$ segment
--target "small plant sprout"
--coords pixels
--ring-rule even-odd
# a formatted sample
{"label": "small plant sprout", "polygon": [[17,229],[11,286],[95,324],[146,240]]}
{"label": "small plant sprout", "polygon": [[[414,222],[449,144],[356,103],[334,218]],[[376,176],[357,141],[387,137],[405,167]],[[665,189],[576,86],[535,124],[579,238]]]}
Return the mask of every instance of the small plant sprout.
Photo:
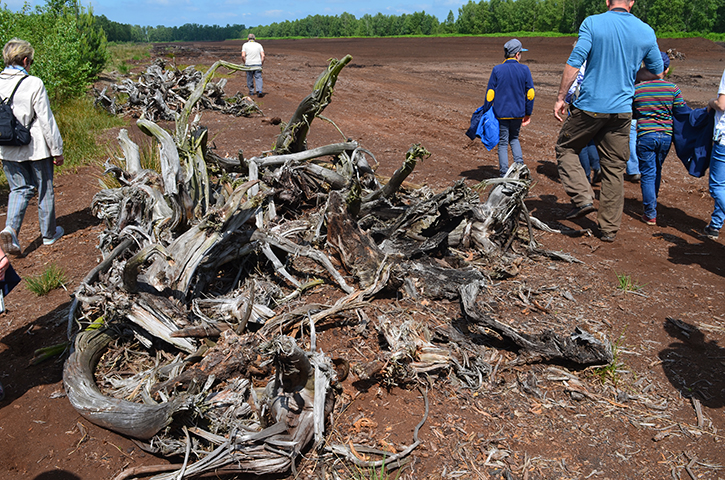
{"label": "small plant sprout", "polygon": [[26,278],[27,289],[38,296],[42,296],[59,287],[64,287],[67,282],[66,274],[61,268],[54,264],[50,264],[44,272],[37,276],[33,276]]}
{"label": "small plant sprout", "polygon": [[620,379],[618,372],[624,367],[624,363],[620,361],[619,355],[621,342],[624,336],[624,332],[622,332],[616,341],[611,344],[613,361],[609,364],[601,367],[595,367],[593,370],[596,376],[598,377],[602,384],[604,384],[609,380],[616,388]]}
{"label": "small plant sprout", "polygon": [[617,288],[626,292],[637,292],[642,289],[645,285],[639,285],[637,281],[632,279],[630,275],[622,274],[615,272],[618,282]]}

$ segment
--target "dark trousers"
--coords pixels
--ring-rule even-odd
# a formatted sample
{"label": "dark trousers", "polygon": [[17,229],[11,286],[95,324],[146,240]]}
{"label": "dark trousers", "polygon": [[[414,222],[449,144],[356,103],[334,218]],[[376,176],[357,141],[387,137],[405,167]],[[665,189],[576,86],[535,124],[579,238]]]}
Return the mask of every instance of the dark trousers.
{"label": "dark trousers", "polygon": [[605,114],[583,111],[571,106],[570,114],[563,124],[555,148],[560,179],[565,191],[571,198],[572,203],[578,207],[594,202],[594,193],[577,155],[593,139],[600,157],[601,175],[600,199],[597,218],[600,229],[603,233],[616,233],[620,227],[624,203],[624,182],[623,178],[629,156],[629,139],[631,120],[631,112],[615,114]]}

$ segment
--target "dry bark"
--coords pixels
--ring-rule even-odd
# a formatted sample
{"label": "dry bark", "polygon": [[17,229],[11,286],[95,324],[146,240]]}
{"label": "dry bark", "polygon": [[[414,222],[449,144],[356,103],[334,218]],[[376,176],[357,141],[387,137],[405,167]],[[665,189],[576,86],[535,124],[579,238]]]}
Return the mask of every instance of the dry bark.
{"label": "dry bark", "polygon": [[362,288],[366,288],[372,284],[385,256],[374,242],[371,237],[362,231],[355,220],[348,212],[342,196],[336,192],[330,192],[327,208],[327,240],[338,252],[344,265],[358,280]]}

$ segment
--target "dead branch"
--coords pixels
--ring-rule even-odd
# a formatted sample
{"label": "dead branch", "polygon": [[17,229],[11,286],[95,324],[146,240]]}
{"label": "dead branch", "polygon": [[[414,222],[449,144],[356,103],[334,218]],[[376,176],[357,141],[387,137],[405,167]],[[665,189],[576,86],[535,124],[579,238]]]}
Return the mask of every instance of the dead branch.
{"label": "dead branch", "polygon": [[320,75],[314,85],[313,92],[302,100],[282,133],[278,136],[274,151],[278,155],[300,152],[306,150],[307,136],[310,126],[315,117],[323,112],[331,100],[335,84],[341,71],[352,59],[351,55],[347,55],[340,60],[332,59],[327,70]]}
{"label": "dead branch", "polygon": [[545,331],[540,334],[519,333],[517,330],[478,311],[475,301],[479,291],[479,285],[473,284],[460,288],[462,310],[465,316],[477,324],[490,329],[518,346],[524,361],[567,361],[582,365],[607,365],[613,361],[611,346],[607,340],[601,341],[578,327],[568,336],[563,336],[550,331]]}

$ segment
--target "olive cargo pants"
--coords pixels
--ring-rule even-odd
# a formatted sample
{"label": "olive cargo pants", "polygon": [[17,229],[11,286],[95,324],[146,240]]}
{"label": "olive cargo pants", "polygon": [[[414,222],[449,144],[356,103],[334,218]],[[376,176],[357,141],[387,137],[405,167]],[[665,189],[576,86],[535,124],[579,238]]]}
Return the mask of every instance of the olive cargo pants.
{"label": "olive cargo pants", "polygon": [[600,230],[604,233],[616,233],[620,227],[624,203],[624,174],[629,156],[629,136],[632,116],[631,112],[614,114],[607,114],[588,112],[571,107],[569,116],[562,125],[555,149],[559,175],[565,191],[571,198],[572,202],[577,208],[594,202],[594,193],[578,157],[579,152],[593,139],[600,157],[601,171],[601,183],[600,198],[597,218]]}

